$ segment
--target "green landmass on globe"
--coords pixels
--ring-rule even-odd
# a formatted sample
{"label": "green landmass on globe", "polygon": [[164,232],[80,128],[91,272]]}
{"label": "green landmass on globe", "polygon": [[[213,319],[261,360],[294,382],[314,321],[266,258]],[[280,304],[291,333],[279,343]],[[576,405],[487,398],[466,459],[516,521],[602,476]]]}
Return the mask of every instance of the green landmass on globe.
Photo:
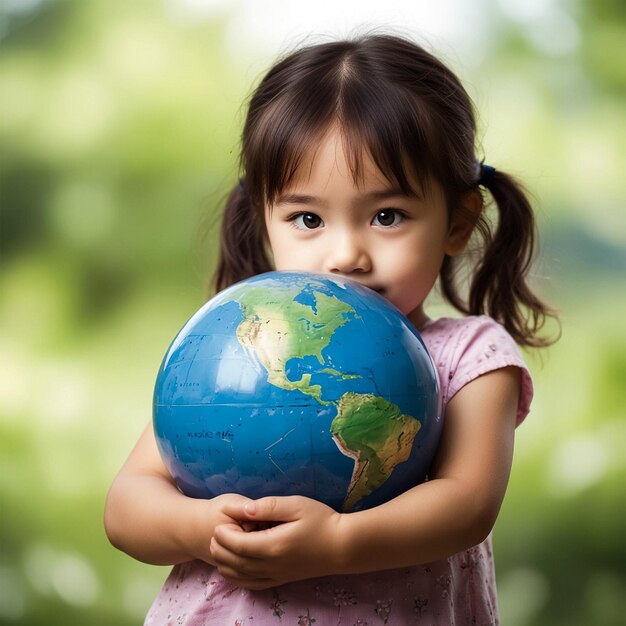
{"label": "green landmass on globe", "polygon": [[[313,398],[321,405],[336,405],[337,413],[330,428],[333,439],[341,452],[354,460],[354,468],[343,506],[344,511],[353,510],[360,500],[381,486],[391,475],[396,465],[408,459],[416,436],[421,426],[420,421],[411,416],[402,414],[398,406],[374,394],[345,393],[338,401],[327,401],[322,398],[322,387],[318,384],[311,384],[311,374],[305,373],[298,381],[289,380],[286,369],[290,359],[314,356],[321,365],[325,364],[322,352],[331,342],[336,330],[358,315],[349,304],[320,291],[312,290],[315,306],[302,303],[295,299],[300,293],[299,288],[291,288],[288,296],[270,300],[266,288],[249,288],[237,296],[243,313],[243,320],[237,328],[237,339],[246,350],[252,350],[267,372],[268,383],[288,391],[297,390]],[[326,366],[324,372],[343,379],[358,378],[355,374],[346,374]]]}
{"label": "green landmass on globe", "polygon": [[[310,385],[311,374],[304,374],[299,381],[289,381],[286,372],[286,364],[290,359],[309,356],[315,356],[320,364],[324,364],[322,352],[331,342],[334,332],[357,314],[350,305],[321,292],[314,292],[316,303],[316,309],[294,300],[301,290],[292,288],[291,297],[274,301],[268,300],[267,289],[255,288],[243,291],[239,300],[243,313],[243,320],[237,330],[237,337],[242,346],[253,349],[262,364],[268,372],[268,383],[288,391],[297,390],[313,397],[321,404],[329,404],[321,399],[321,385]],[[332,370],[338,377],[347,377],[336,370]]]}
{"label": "green landmass on globe", "polygon": [[340,450],[356,461],[344,505],[344,510],[352,510],[360,500],[382,485],[390,476],[397,464],[406,461],[409,457],[415,437],[421,426],[418,420],[410,416],[402,414],[398,406],[380,397],[370,394],[360,394],[349,392],[341,397],[338,404],[338,412],[331,425],[331,432]]}

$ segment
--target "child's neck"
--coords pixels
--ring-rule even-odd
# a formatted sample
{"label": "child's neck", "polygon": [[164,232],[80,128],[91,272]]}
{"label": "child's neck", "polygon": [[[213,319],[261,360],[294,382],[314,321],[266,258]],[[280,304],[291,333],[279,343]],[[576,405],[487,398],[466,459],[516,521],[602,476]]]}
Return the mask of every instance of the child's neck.
{"label": "child's neck", "polygon": [[426,314],[422,306],[421,305],[408,314],[408,318],[414,325],[420,332],[424,327],[430,320],[430,319]]}

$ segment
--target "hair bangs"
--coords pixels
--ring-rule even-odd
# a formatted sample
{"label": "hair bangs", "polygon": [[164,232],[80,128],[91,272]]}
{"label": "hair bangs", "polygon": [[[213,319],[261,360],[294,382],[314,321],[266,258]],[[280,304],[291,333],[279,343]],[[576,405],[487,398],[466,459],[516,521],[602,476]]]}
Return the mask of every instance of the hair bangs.
{"label": "hair bangs", "polygon": [[301,167],[311,161],[323,137],[332,124],[336,116],[336,86],[326,77],[301,76],[297,84],[274,98],[249,133],[243,133],[249,137],[243,146],[242,165],[251,194],[260,207],[274,202],[276,198],[294,179]]}
{"label": "hair bangs", "polygon": [[357,79],[344,87],[338,120],[355,182],[363,181],[363,157],[368,154],[376,166],[386,179],[397,185],[408,195],[422,195],[427,189],[431,176],[439,176],[434,147],[437,143],[434,128],[427,113],[413,96],[383,81],[373,85],[371,76],[367,85]]}
{"label": "hair bangs", "polygon": [[344,148],[355,184],[360,184],[364,177],[363,159],[369,157],[387,180],[398,185],[406,195],[422,195],[426,192],[431,176],[440,177],[436,157],[437,133],[426,108],[410,92],[392,84],[381,76],[363,76],[363,72],[356,72],[336,66],[322,75],[302,80],[299,87],[276,99],[267,107],[245,146],[243,167],[251,194],[259,208],[273,203],[277,197],[295,178],[302,167],[312,164],[316,151],[325,135],[334,127],[338,128],[343,140]]}

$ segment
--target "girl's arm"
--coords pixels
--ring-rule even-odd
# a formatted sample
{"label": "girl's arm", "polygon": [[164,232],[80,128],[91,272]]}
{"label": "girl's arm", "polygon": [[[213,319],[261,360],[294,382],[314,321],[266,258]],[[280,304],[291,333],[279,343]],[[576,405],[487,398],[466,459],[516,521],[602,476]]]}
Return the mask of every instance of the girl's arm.
{"label": "girl's arm", "polygon": [[240,508],[249,500],[241,496],[227,494],[210,500],[193,499],[182,494],[176,487],[159,454],[151,425],[148,425],[111,486],[105,506],[104,517],[105,530],[109,539],[114,546],[139,560],[153,564],[172,564],[197,559],[212,562],[209,547],[215,526],[235,522],[222,511],[225,506]]}
{"label": "girl's arm", "polygon": [[444,558],[480,543],[487,537],[496,519],[506,490],[512,459],[514,433],[520,388],[520,369],[508,367],[485,374],[463,387],[447,405],[441,444],[431,478],[389,502],[369,510],[347,514],[338,514],[324,505],[305,498],[265,498],[236,510],[224,509],[233,518],[284,523],[262,531],[245,533],[231,523],[218,527],[211,544],[212,555],[221,573],[234,583],[249,588],[260,589],[295,580],[333,574],[366,572],[414,565]]}

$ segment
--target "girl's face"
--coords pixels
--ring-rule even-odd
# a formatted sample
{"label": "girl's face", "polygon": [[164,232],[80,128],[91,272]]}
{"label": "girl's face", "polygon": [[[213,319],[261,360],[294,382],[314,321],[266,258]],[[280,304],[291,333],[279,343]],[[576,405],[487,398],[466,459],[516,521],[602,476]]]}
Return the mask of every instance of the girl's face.
{"label": "girl's face", "polygon": [[[364,174],[362,183],[358,185],[354,182],[339,133],[334,129],[324,137],[312,158],[301,166],[293,183],[280,194],[273,205],[266,207],[265,216],[270,245],[276,270],[296,270],[329,273],[355,280],[375,290],[392,302],[419,328],[426,320],[422,304],[435,283],[445,254],[456,254],[462,250],[456,230],[450,226],[443,191],[434,181],[421,197],[407,195],[387,180],[369,157],[363,160]],[[411,186],[420,189],[414,179]]]}

